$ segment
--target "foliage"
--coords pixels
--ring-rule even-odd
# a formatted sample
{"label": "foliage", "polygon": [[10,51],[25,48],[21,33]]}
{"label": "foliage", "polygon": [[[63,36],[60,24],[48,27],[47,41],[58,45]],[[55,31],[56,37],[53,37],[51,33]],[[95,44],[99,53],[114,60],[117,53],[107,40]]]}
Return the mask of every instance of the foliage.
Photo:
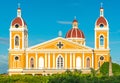
{"label": "foliage", "polygon": [[[100,71],[103,75],[108,75],[109,71],[109,62],[106,62],[101,66]],[[114,75],[120,75],[120,65],[116,64],[117,63],[112,63],[112,70]]]}
{"label": "foliage", "polygon": [[[66,70],[64,73],[60,74],[53,74],[48,76],[36,75],[35,76],[29,75],[17,75],[9,76],[5,74],[1,75],[0,76],[0,83],[120,83],[120,69],[119,70],[120,66],[117,64],[113,63],[112,68],[113,66],[113,70],[114,76],[109,77],[107,74],[108,74],[108,71],[109,65],[106,61],[106,63],[104,63],[100,69],[100,72],[102,72],[98,74],[96,70],[95,72],[95,70],[91,68],[91,74],[82,74],[82,71],[80,70],[76,70],[76,68],[73,72],[69,70]],[[119,74],[115,74],[118,73],[119,73]]]}

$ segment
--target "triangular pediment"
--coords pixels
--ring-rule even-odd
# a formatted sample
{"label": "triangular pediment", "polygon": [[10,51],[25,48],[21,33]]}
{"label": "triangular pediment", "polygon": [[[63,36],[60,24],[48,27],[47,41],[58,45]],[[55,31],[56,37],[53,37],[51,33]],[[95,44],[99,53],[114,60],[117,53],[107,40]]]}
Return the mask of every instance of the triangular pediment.
{"label": "triangular pediment", "polygon": [[53,39],[40,44],[33,46],[27,49],[31,50],[35,50],[46,49],[69,49],[67,50],[72,49],[84,49],[88,50],[86,49],[91,50],[92,48],[85,46],[79,44],[70,40],[60,37]]}

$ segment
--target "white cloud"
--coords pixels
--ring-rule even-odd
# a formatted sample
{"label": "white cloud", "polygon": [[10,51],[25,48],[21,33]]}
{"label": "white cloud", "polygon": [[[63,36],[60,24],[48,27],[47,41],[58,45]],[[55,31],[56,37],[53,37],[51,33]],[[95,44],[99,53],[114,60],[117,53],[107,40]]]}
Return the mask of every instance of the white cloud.
{"label": "white cloud", "polygon": [[72,24],[72,22],[68,21],[57,21],[57,23],[62,24]]}
{"label": "white cloud", "polygon": [[9,43],[9,39],[7,38],[0,37],[0,44],[4,44],[8,45]]}
{"label": "white cloud", "polygon": [[120,44],[120,41],[111,41],[110,44]]}
{"label": "white cloud", "polygon": [[7,65],[8,63],[8,56],[4,55],[0,55],[0,65],[4,65],[2,64]]}
{"label": "white cloud", "polygon": [[0,73],[7,73],[8,67],[8,56],[4,55],[0,55]]}

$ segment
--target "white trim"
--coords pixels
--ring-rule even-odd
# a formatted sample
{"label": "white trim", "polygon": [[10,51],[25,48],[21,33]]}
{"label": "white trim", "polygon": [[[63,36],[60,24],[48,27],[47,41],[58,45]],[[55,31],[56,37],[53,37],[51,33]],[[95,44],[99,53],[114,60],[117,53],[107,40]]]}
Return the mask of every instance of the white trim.
{"label": "white trim", "polygon": [[50,70],[50,53],[48,53],[48,67]]}
{"label": "white trim", "polygon": [[22,32],[22,48],[23,50],[25,45],[23,44],[25,44],[24,39],[24,32]]}
{"label": "white trim", "polygon": [[67,53],[65,53],[65,67],[67,70]]}
{"label": "white trim", "polygon": [[55,67],[55,53],[53,53],[53,70]]}
{"label": "white trim", "polygon": [[23,27],[24,28],[17,28],[17,29],[12,27],[12,25],[9,30],[10,32],[15,31],[23,31],[21,32],[26,31],[28,31],[28,29]]}
{"label": "white trim", "polygon": [[38,63],[37,65],[38,61],[38,54],[36,52],[36,70],[38,67]]}
{"label": "white trim", "polygon": [[90,49],[94,49],[92,48],[87,46],[81,45],[75,42],[69,40],[61,37],[56,37],[58,38],[55,38],[51,40],[41,43],[31,47],[27,48],[27,50],[29,50],[38,46],[46,44],[54,41],[59,39],[60,40],[62,41],[63,40],[72,44],[74,44],[78,46],[83,47]]}
{"label": "white trim", "polygon": [[94,68],[94,54],[92,52],[92,68]]}
{"label": "white trim", "polygon": [[12,40],[12,35],[10,30],[10,37],[9,41],[10,43],[10,47],[8,48],[12,49],[12,43],[13,45]]}
{"label": "white trim", "polygon": [[83,70],[84,68],[84,52],[81,54],[83,54],[82,58],[83,56]]}
{"label": "white trim", "polygon": [[9,72],[14,71],[14,72],[17,71],[23,71],[23,69],[8,69]]}
{"label": "white trim", "polygon": [[95,33],[95,50],[97,47],[97,41],[96,30]]}

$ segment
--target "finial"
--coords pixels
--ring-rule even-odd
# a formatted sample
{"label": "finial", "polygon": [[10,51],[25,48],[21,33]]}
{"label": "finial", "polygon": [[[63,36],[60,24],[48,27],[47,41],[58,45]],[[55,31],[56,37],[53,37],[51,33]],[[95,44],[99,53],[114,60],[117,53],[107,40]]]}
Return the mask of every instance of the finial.
{"label": "finial", "polygon": [[103,3],[101,1],[101,9],[103,7]]}
{"label": "finial", "polygon": [[20,8],[20,3],[18,3],[18,8]]}
{"label": "finial", "polygon": [[58,34],[59,37],[63,36],[62,35],[62,31],[59,31]]}

